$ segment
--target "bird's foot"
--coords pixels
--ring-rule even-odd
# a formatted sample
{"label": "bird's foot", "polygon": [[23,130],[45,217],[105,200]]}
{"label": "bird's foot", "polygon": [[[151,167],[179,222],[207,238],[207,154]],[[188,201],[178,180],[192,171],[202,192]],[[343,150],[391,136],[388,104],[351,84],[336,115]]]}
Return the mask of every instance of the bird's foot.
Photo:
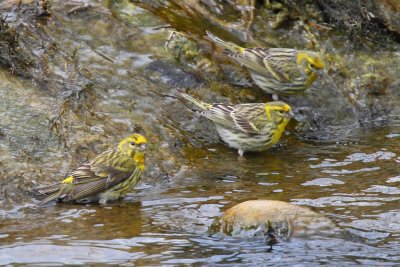
{"label": "bird's foot", "polygon": [[172,29],[173,30],[170,30],[169,34],[166,41],[165,41],[164,45],[164,49],[167,53],[170,48],[170,44],[176,36],[183,36],[187,38],[190,38],[190,36],[182,32],[177,31]]}
{"label": "bird's foot", "polygon": [[246,162],[246,158],[243,156],[238,156],[238,161],[241,162]]}

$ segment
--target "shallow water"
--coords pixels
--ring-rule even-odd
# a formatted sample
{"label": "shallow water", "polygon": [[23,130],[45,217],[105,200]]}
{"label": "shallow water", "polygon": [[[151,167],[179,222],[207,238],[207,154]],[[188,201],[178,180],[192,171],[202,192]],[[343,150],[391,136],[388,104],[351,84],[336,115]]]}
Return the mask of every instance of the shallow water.
{"label": "shallow water", "polygon": [[[143,126],[152,143],[148,155],[148,172],[139,186],[122,201],[105,205],[59,205],[38,209],[36,200],[22,199],[14,202],[11,209],[0,209],[0,265],[15,264],[59,265],[66,264],[119,264],[129,266],[191,265],[234,266],[272,265],[276,266],[355,265],[397,265],[400,260],[400,211],[399,204],[400,122],[392,121],[389,127],[383,123],[360,128],[345,126],[332,130],[333,141],[312,141],[295,134],[292,128],[282,141],[282,145],[264,153],[246,155],[246,161],[239,163],[236,152],[219,143],[212,125],[203,119],[191,119],[188,111],[176,112],[182,105],[174,99],[160,94],[173,94],[174,90],[168,87],[171,77],[157,70],[158,59],[166,57],[163,46],[167,32],[152,30],[163,23],[144,10],[128,5],[120,8],[121,13],[134,16],[119,18],[124,22],[105,19],[96,12],[67,18],[63,6],[55,1],[54,8],[55,19],[44,26],[66,51],[70,52],[79,47],[76,53],[80,67],[89,69],[94,85],[94,100],[88,108],[99,117],[64,120],[66,144],[58,139],[50,127],[66,96],[79,100],[79,95],[67,90],[58,94],[36,86],[28,80],[17,79],[2,71],[0,89],[0,166],[7,169],[6,174],[16,171],[27,180],[37,183],[56,181],[77,165],[103,149],[131,131],[137,123]],[[348,239],[316,237],[296,238],[279,242],[269,253],[263,239],[252,237],[229,237],[208,233],[208,229],[216,217],[231,206],[250,199],[274,199],[307,206],[331,219],[340,227],[359,238]],[[194,77],[174,69],[173,78],[186,77],[192,84],[201,83]],[[68,78],[68,68],[57,65],[57,73]]]}
{"label": "shallow water", "polygon": [[[1,227],[1,249],[0,264],[23,263],[57,264],[109,263],[146,266],[151,265],[202,264],[231,266],[237,264],[252,266],[259,264],[293,265],[306,266],[331,263],[377,265],[381,264],[394,265],[400,260],[399,253],[400,231],[398,202],[400,198],[398,166],[399,162],[400,126],[366,130],[354,134],[351,139],[331,144],[306,142],[290,139],[283,148],[261,154],[250,155],[245,163],[238,164],[235,153],[222,147],[190,165],[191,169],[172,181],[154,185],[143,183],[137,190],[122,201],[104,206],[92,205],[83,206],[71,205],[61,205],[45,208],[38,208],[34,206],[22,207],[3,215]],[[237,238],[206,234],[214,218],[230,206],[246,200],[259,198],[281,200],[308,206],[330,218],[341,227],[362,238],[357,241],[324,238],[292,239],[278,243],[271,253],[267,253],[263,240],[259,238]]]}

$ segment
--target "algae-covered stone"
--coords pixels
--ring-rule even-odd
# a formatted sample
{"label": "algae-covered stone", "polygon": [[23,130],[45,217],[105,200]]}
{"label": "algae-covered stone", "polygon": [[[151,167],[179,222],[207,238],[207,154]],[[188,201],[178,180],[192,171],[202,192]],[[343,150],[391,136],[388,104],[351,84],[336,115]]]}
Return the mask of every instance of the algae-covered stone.
{"label": "algae-covered stone", "polygon": [[311,210],[311,209],[280,201],[272,200],[249,200],[234,206],[227,210],[223,215],[216,219],[211,228],[212,232],[219,232],[234,236],[253,235],[261,233],[263,229],[268,229],[269,222],[278,236],[286,238],[293,237],[331,236],[340,234],[343,231],[335,225],[331,220],[320,214]]}

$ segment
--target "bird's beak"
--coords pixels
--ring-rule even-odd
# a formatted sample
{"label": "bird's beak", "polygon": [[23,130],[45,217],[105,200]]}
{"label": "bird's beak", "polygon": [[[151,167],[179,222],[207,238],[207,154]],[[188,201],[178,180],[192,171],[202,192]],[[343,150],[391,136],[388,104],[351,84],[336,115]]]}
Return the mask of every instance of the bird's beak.
{"label": "bird's beak", "polygon": [[144,143],[140,144],[140,146],[138,147],[138,151],[145,151],[147,147],[148,146]]}
{"label": "bird's beak", "polygon": [[286,114],[286,118],[289,119],[293,118],[294,116],[294,114],[292,110],[291,110]]}

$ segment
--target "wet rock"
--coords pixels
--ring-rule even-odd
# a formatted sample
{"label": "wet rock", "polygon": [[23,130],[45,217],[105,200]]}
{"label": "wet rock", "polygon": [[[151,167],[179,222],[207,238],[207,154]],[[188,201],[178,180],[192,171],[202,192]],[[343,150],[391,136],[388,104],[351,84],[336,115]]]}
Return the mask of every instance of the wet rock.
{"label": "wet rock", "polygon": [[387,20],[384,9],[388,7],[382,3],[390,1],[373,0],[359,1],[347,1],[325,0],[318,0],[318,4],[321,11],[332,26],[339,30],[343,28],[347,30],[347,35],[355,42],[362,45],[368,43],[364,37],[379,39],[385,38],[388,33],[388,28],[384,25]]}
{"label": "wet rock", "polygon": [[19,40],[19,35],[16,29],[5,22],[5,20],[0,15],[0,66],[10,68],[13,73],[24,76],[29,76],[29,69],[31,65],[31,59],[20,45]]}
{"label": "wet rock", "polygon": [[50,10],[50,5],[49,0],[35,0],[36,7],[37,11],[37,16],[40,17],[47,17],[51,15]]}
{"label": "wet rock", "polygon": [[146,66],[145,70],[150,72],[150,78],[154,80],[160,81],[172,87],[183,88],[195,88],[201,85],[205,80],[201,77],[192,73],[187,72],[168,62],[161,60],[155,60]]}
{"label": "wet rock", "polygon": [[283,238],[296,237],[333,236],[340,234],[343,231],[337,227],[333,222],[324,216],[307,208],[280,201],[272,200],[249,200],[236,205],[226,211],[222,216],[217,219],[211,227],[212,232],[221,232],[229,235],[236,236],[262,235],[268,227],[269,222],[279,237]]}
{"label": "wet rock", "polygon": [[[203,36],[205,33],[205,29],[218,28],[222,34],[229,35],[233,34],[237,40],[248,40],[248,35],[246,31],[246,25],[242,23],[237,23],[236,21],[230,22],[226,22],[227,15],[225,14],[220,18],[215,14],[211,13],[216,9],[207,9],[209,5],[205,5],[200,1],[182,1],[170,0],[166,1],[162,0],[131,0],[129,1],[140,6],[143,8],[148,10],[163,20],[170,24],[174,28],[184,32],[189,32],[198,36]],[[219,5],[221,8],[225,6],[227,11],[232,9],[225,5]]]}
{"label": "wet rock", "polygon": [[396,0],[373,0],[374,5],[375,9],[371,12],[376,12],[379,17],[383,20],[388,29],[397,33],[398,34],[400,34],[400,2]]}
{"label": "wet rock", "polygon": [[[262,46],[267,47],[293,47],[301,49],[321,50],[326,60],[326,74],[324,78],[315,82],[312,87],[303,94],[284,98],[294,109],[299,125],[298,129],[302,136],[309,138],[327,139],[335,138],[331,127],[356,127],[370,121],[379,120],[398,115],[399,111],[394,103],[399,100],[398,91],[398,80],[395,73],[399,66],[396,53],[399,47],[396,37],[388,31],[396,25],[396,15],[390,17],[390,23],[385,23],[387,14],[395,13],[399,5],[390,0],[381,1],[377,0],[360,1],[313,1],[309,0],[293,1],[284,1],[272,0],[256,4],[256,10],[251,22],[251,28],[242,13],[245,7],[252,7],[254,1],[232,1],[228,3],[217,1],[187,1],[189,2],[135,0],[134,2],[147,9],[175,28],[199,43],[194,57],[201,57],[203,51],[207,51],[203,38],[205,30],[211,30],[221,38],[248,47]],[[247,76],[246,70],[240,69],[234,61],[230,61],[217,50],[211,56],[223,72],[218,72],[217,81],[225,81],[231,85],[250,88],[243,78]],[[193,62],[180,60],[181,64],[193,66]],[[262,102],[258,96],[253,102]],[[203,72],[204,78],[210,74]],[[185,46],[194,48],[195,44]],[[222,15],[226,21],[221,21]],[[232,13],[232,8],[237,11]]]}
{"label": "wet rock", "polygon": [[[157,1],[138,0],[139,4],[157,15],[159,19],[133,4],[107,2],[99,2],[90,9],[80,8],[71,10],[71,2],[52,2],[52,16],[45,22],[38,20],[33,5],[15,6],[1,14],[8,19],[0,25],[0,63],[12,72],[28,77],[34,88],[22,87],[18,92],[33,95],[44,93],[46,100],[42,105],[50,108],[40,132],[48,134],[52,139],[51,148],[57,156],[46,154],[48,138],[44,138],[31,150],[2,138],[0,144],[13,153],[7,160],[17,159],[26,160],[20,155],[28,155],[30,159],[54,163],[52,169],[40,169],[36,161],[33,168],[21,167],[21,172],[30,173],[33,181],[39,172],[42,182],[54,182],[87,159],[110,146],[132,130],[140,129],[152,142],[149,157],[148,177],[172,177],[187,158],[198,158],[207,154],[195,149],[219,142],[212,123],[198,119],[173,97],[176,93],[175,87],[188,87],[190,93],[208,102],[229,102],[234,103],[263,102],[269,99],[262,91],[246,81],[247,71],[203,40],[205,30],[211,30],[220,37],[246,46],[282,46],[312,49],[324,49],[331,56],[326,70],[327,76],[303,95],[285,99],[293,106],[308,132],[314,131],[317,139],[329,138],[323,131],[339,124],[350,125],[362,118],[371,119],[399,114],[398,101],[398,59],[394,56],[396,49],[388,51],[384,58],[374,47],[374,63],[365,59],[373,55],[357,50],[344,37],[331,30],[329,35],[323,35],[323,18],[313,1],[304,1],[304,6],[292,6],[293,1],[270,1],[271,7],[258,3],[254,19],[248,29],[252,1],[185,1]],[[163,45],[166,35],[160,28],[166,22],[185,33],[170,43],[170,53],[178,62],[167,61]],[[35,121],[18,120],[15,124],[29,129]],[[30,142],[23,132],[10,133],[5,130],[4,136],[21,136]],[[20,109],[29,114],[38,109],[25,105]],[[17,118],[7,115],[2,124]],[[9,88],[2,88],[1,92],[8,92]],[[307,20],[302,14],[311,14]],[[15,102],[11,95],[9,102]],[[305,133],[299,137],[309,136]],[[18,201],[18,193],[14,198]]]}
{"label": "wet rock", "polygon": [[11,8],[15,6],[31,4],[35,1],[33,0],[5,0],[0,3],[0,10],[3,9],[7,9]]}
{"label": "wet rock", "polygon": [[169,54],[178,62],[180,66],[192,69],[195,72],[202,74],[203,79],[209,80],[214,80],[222,78],[220,67],[203,51],[196,41],[197,40],[191,39],[188,35],[172,31],[171,31],[165,45],[165,47]]}
{"label": "wet rock", "polygon": [[[145,79],[140,65],[140,71],[132,70],[134,64],[150,64],[149,54],[131,52],[131,45],[135,48],[149,47],[148,42],[155,43],[148,38],[164,38],[164,34],[150,30],[149,34],[141,33],[149,28],[127,26],[125,21],[113,20],[105,13],[92,8],[86,12],[94,16],[71,17],[67,14],[71,7],[65,2],[53,2],[52,17],[45,23],[37,18],[34,5],[22,5],[15,9],[12,8],[1,14],[8,19],[0,22],[0,63],[6,70],[0,70],[0,94],[3,100],[1,105],[0,140],[0,177],[1,183],[0,202],[4,209],[31,200],[29,189],[40,184],[49,184],[60,180],[70,171],[100,152],[111,147],[121,138],[134,131],[138,131],[146,135],[151,142],[149,152],[145,182],[159,182],[160,177],[164,179],[179,169],[181,160],[182,140],[166,114],[177,114],[171,103],[177,102],[161,95],[159,88],[169,88],[152,82],[146,77],[153,73],[148,71]],[[140,8],[138,16],[153,28],[151,23],[160,21]],[[9,73],[21,74],[28,79],[20,80]],[[129,38],[141,34],[141,38]],[[189,79],[189,83],[193,86],[194,80]],[[185,80],[186,75],[179,77]]]}

